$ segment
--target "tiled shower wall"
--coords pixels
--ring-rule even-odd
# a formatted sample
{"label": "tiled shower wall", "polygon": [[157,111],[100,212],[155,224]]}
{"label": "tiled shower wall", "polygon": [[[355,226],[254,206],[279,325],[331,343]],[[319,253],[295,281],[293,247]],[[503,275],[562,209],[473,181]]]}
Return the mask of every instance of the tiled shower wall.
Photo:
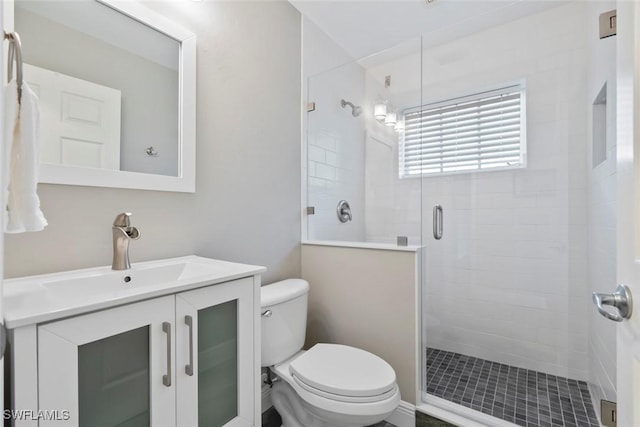
{"label": "tiled shower wall", "polygon": [[[590,303],[587,282],[586,193],[587,107],[585,66],[587,34],[585,29],[586,7],[582,1],[565,5],[441,45],[430,47],[426,36],[423,64],[424,102],[441,100],[522,80],[526,83],[528,166],[521,169],[424,178],[422,182],[426,293],[425,322],[428,346],[575,379],[587,379],[587,311]],[[379,192],[375,181],[367,180],[367,203],[376,204],[370,198],[393,191],[397,209],[401,210],[416,203],[415,195],[419,193],[420,179],[393,180],[394,188]],[[440,203],[444,208],[444,238],[436,242],[431,235],[431,207]],[[382,65],[369,73],[397,75],[407,68],[406,61],[415,62],[415,58],[405,58]],[[380,210],[369,210],[367,214],[367,236],[383,235],[384,231],[371,228],[385,223]],[[408,220],[407,229],[419,229],[419,219],[400,213],[394,217]],[[367,156],[366,168],[374,170],[380,157]],[[397,147],[393,145],[385,160],[393,159],[397,168]]]}

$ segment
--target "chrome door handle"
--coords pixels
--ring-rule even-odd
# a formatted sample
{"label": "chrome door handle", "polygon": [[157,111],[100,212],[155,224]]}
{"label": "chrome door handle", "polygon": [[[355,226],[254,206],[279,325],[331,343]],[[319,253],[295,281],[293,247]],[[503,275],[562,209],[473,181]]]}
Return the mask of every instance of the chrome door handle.
{"label": "chrome door handle", "polygon": [[185,323],[189,328],[189,363],[185,367],[185,373],[189,376],[193,376],[193,320],[192,316],[187,315],[185,318]]}
{"label": "chrome door handle", "polygon": [[436,240],[440,240],[443,235],[443,209],[441,205],[435,205],[433,209],[433,235]]}
{"label": "chrome door handle", "polygon": [[[592,297],[593,302],[597,307],[600,314],[613,321],[620,322],[631,317],[633,309],[633,303],[631,293],[628,287],[623,284],[619,284],[614,293],[606,294],[593,292]],[[618,309],[619,314],[611,313],[604,309],[605,304],[606,305],[612,306]]]}
{"label": "chrome door handle", "polygon": [[164,386],[171,387],[171,379],[172,375],[171,370],[171,324],[168,322],[162,322],[162,329],[167,335],[167,360],[166,375],[163,375],[162,381]]}

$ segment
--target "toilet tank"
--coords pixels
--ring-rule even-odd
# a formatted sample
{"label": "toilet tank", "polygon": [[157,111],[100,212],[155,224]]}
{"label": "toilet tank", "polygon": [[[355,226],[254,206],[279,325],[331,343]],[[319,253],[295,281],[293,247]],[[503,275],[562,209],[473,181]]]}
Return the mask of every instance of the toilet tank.
{"label": "toilet tank", "polygon": [[302,349],[305,340],[307,313],[307,305],[309,286],[307,281],[300,279],[288,279],[261,287],[261,338],[262,366],[271,366],[284,361]]}

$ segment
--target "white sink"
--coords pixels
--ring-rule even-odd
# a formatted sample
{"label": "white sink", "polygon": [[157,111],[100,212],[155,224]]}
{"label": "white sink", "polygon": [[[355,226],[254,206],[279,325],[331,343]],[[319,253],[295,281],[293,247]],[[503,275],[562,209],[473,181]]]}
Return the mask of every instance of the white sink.
{"label": "white sink", "polygon": [[185,260],[176,259],[163,261],[157,264],[144,264],[134,265],[131,269],[122,271],[104,270],[81,272],[77,275],[70,273],[68,277],[58,278],[41,282],[43,287],[65,297],[67,293],[84,295],[99,292],[109,292],[126,291],[147,286],[156,286],[161,283],[188,280],[204,276],[210,276],[216,274],[224,273],[224,267],[214,263],[199,263],[192,260]]}
{"label": "white sink", "polygon": [[102,267],[4,280],[4,301],[6,326],[11,328],[48,321],[131,302],[196,288],[261,273],[266,268],[193,256],[134,264],[130,270],[115,271],[108,267]]}

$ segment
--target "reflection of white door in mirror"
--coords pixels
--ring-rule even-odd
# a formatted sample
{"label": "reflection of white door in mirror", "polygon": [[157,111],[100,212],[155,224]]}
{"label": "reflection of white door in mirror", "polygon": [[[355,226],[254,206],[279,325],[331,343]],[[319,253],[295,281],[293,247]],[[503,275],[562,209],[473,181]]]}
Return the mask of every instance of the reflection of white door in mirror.
{"label": "reflection of white door in mirror", "polygon": [[[63,100],[57,93],[57,108],[42,115],[41,135],[56,135],[57,141],[44,156],[39,172],[39,183],[186,192],[195,192],[195,128],[196,50],[195,35],[142,3],[136,1],[100,0],[51,1],[47,0],[1,1],[4,31],[17,31],[22,39],[23,62],[75,79],[72,85],[62,88]],[[99,87],[119,90],[119,113],[100,103],[113,96],[95,88]],[[108,138],[114,149],[95,143],[103,137]],[[159,155],[149,156],[145,150],[152,145]],[[119,131],[109,118],[120,116]],[[50,108],[43,91],[41,108]],[[47,113],[59,120],[48,122]],[[28,83],[36,83],[26,72]],[[8,43],[2,47],[6,58]],[[85,85],[89,81],[97,86]],[[58,127],[54,133],[49,129]]]}
{"label": "reflection of white door in mirror", "polygon": [[46,163],[85,167],[105,168],[120,170],[120,133],[121,91],[35,66],[24,64],[25,79],[37,94],[40,101],[40,117],[41,161]]}

